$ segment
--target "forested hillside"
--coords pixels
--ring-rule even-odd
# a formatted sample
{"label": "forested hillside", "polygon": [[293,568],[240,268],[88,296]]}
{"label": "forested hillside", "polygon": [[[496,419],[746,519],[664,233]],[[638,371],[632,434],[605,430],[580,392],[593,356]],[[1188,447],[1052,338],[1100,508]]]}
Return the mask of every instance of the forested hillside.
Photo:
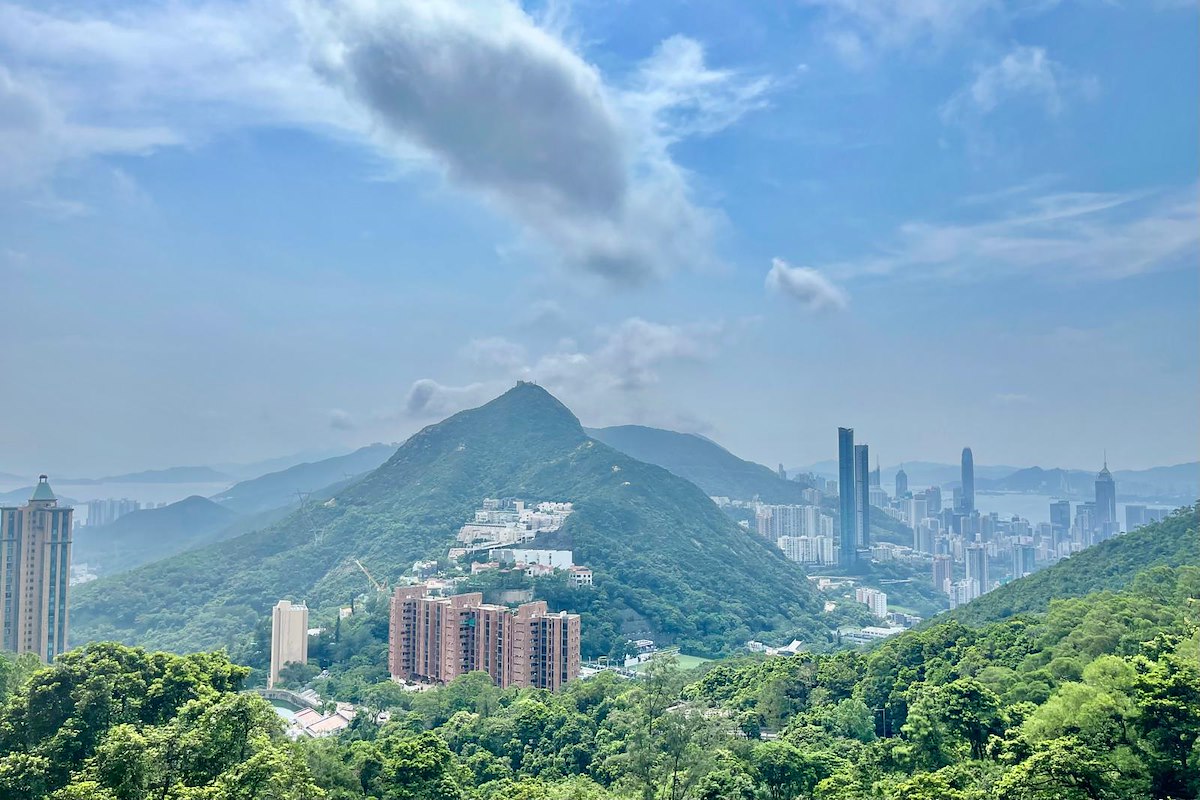
{"label": "forested hillside", "polygon": [[224,507],[240,513],[254,513],[287,506],[298,505],[303,494],[317,492],[336,485],[343,486],[379,466],[396,451],[394,445],[374,444],[341,456],[300,464],[238,483],[211,499]]}
{"label": "forested hillside", "polygon": [[588,435],[638,460],[659,466],[694,483],[710,495],[746,500],[757,498],[766,503],[801,504],[805,502],[802,495],[805,484],[783,479],[774,471],[762,465],[741,459],[709,439],[696,435],[636,425],[624,425],[597,429],[587,429]]}
{"label": "forested hillside", "polygon": [[[64,655],[55,666],[29,675],[29,662],[0,662],[0,690],[14,695],[0,714],[0,796],[17,800],[251,800],[417,800],[1158,800],[1195,798],[1200,787],[1200,568],[1158,566],[1138,576],[1125,590],[1054,602],[1047,611],[971,629],[954,620],[903,635],[865,652],[726,661],[702,673],[682,674],[667,657],[653,663],[640,680],[628,682],[612,673],[570,683],[561,693],[495,688],[486,674],[471,673],[440,689],[415,694],[383,680],[356,697],[365,707],[341,738],[288,744],[262,700],[234,693],[245,673],[219,655],[167,656],[100,644]],[[391,714],[386,725],[375,720],[381,709]]]}
{"label": "forested hillside", "polygon": [[72,634],[75,641],[115,640],[182,651],[224,645],[250,634],[281,596],[304,600],[315,608],[344,603],[367,587],[363,574],[351,559],[358,559],[383,581],[410,572],[414,559],[444,555],[458,529],[485,497],[572,501],[577,508],[553,542],[573,547],[576,561],[595,570],[595,584],[561,596],[559,607],[586,609],[611,634],[603,644],[592,640],[590,656],[623,647],[627,630],[645,630],[663,642],[676,642],[693,653],[718,653],[768,631],[822,643],[829,637],[816,594],[799,568],[768,543],[735,525],[694,485],[658,467],[639,462],[587,437],[575,416],[539,386],[521,384],[485,406],[456,415],[413,436],[385,464],[360,481],[266,529],[81,586],[73,595]]}

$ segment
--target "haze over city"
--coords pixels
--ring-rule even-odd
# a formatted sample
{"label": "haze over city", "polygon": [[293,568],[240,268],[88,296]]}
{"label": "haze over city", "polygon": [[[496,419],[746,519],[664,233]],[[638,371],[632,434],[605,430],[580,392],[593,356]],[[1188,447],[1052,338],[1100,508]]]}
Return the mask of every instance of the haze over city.
{"label": "haze over city", "polygon": [[853,425],[889,465],[915,459],[951,463],[970,444],[980,464],[1098,469],[1105,449],[1114,468],[1143,468],[1196,460],[1198,375],[1196,8],[1190,3],[855,3],[833,0],[762,7],[580,3],[446,5],[402,2],[322,4],[261,0],[248,3],[0,4],[0,268],[10,303],[0,319],[0,371],[9,376],[0,427],[0,471],[94,476],[159,467],[236,462],[402,440],[424,425],[493,397],[520,379],[537,381],[567,402],[586,425],[641,423],[706,434],[746,459],[799,466],[836,457],[835,427]]}

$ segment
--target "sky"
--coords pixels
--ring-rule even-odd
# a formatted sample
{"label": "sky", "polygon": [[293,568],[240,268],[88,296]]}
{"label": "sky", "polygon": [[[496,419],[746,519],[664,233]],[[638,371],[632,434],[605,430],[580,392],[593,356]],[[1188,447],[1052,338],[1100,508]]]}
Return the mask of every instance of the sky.
{"label": "sky", "polygon": [[835,457],[837,426],[852,426],[884,461],[955,461],[966,444],[979,464],[1062,466],[1133,469],[1196,460],[1200,433],[1199,44],[1197,3],[1162,0],[794,0],[780,3],[474,2],[273,0],[69,3],[0,1],[0,472],[102,474],[175,465],[230,462],[403,439],[423,426],[530,379],[548,388],[590,426],[639,423],[705,434],[747,459],[796,465]]}

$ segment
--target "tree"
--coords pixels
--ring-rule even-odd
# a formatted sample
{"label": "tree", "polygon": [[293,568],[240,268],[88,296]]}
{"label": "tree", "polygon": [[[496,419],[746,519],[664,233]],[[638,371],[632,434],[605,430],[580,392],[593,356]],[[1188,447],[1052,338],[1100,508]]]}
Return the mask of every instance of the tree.
{"label": "tree", "polygon": [[1129,796],[1120,794],[1117,782],[1119,771],[1099,753],[1091,749],[1075,738],[1063,737],[1046,742],[1036,750],[1030,758],[1020,763],[1003,776],[998,786],[998,797],[1014,800],[1128,800]]}

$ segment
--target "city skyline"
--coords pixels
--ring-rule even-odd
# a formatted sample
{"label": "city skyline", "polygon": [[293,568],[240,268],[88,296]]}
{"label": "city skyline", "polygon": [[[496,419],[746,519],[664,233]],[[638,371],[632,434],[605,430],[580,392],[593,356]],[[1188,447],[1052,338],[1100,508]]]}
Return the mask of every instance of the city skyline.
{"label": "city skyline", "polygon": [[[0,98],[14,113],[0,164],[0,272],[13,301],[0,318],[4,370],[42,388],[8,397],[3,471],[105,474],[160,465],[238,461],[405,438],[428,423],[499,394],[516,379],[539,380],[591,425],[639,423],[703,433],[759,464],[829,459],[828,431],[851,418],[879,453],[948,463],[968,440],[985,463],[1090,466],[1105,447],[1112,463],[1137,468],[1193,461],[1199,433],[1198,257],[1196,7],[1187,4],[897,3],[883,15],[833,0],[777,8],[664,3],[653,16],[628,5],[482,2],[463,15],[454,4],[351,4],[306,16],[289,2],[61,5],[0,1]],[[500,64],[522,65],[529,81],[492,87]],[[421,52],[439,52],[454,69],[426,74]],[[771,391],[752,390],[754,376],[771,376]]]}

